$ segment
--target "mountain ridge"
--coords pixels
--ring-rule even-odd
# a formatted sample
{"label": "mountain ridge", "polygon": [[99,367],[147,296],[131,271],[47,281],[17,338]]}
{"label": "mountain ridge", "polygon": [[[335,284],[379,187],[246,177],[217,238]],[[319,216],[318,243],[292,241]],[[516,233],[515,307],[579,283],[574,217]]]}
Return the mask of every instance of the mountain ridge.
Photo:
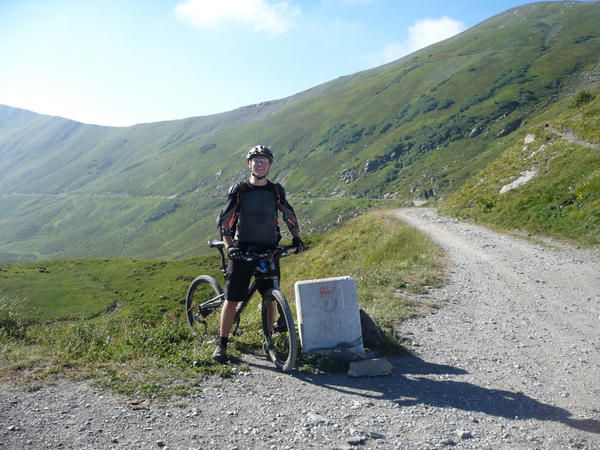
{"label": "mountain ridge", "polygon": [[[398,205],[413,201],[441,201],[521,138],[518,131],[538,120],[561,113],[577,90],[597,86],[598,80],[588,76],[598,70],[600,9],[598,3],[534,3],[511,9],[449,39],[385,65],[338,78],[285,98],[251,105],[215,115],[115,128],[88,125],[74,126],[55,120],[38,120],[31,128],[0,123],[0,173],[0,208],[7,213],[0,223],[0,252],[18,257],[51,257],[126,254],[132,256],[161,256],[178,257],[202,251],[196,236],[213,236],[213,218],[230,184],[245,175],[244,150],[259,141],[273,147],[277,155],[272,177],[284,183],[289,194],[302,199],[298,207],[309,229],[323,230],[375,204],[372,198]],[[12,193],[128,195],[145,201],[118,204],[116,198],[95,201],[100,221],[91,224],[82,218],[93,211],[92,205],[56,197],[46,203],[7,197]],[[64,235],[68,231],[78,241],[73,246]],[[152,242],[153,250],[142,247]]]}

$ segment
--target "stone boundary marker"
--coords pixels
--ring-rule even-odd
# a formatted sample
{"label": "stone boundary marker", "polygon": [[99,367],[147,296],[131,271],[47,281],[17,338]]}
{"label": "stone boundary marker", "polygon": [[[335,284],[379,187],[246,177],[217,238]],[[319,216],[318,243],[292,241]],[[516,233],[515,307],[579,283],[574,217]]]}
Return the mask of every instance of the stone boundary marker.
{"label": "stone boundary marker", "polygon": [[[297,316],[301,345],[305,354],[316,354],[328,357],[332,359],[342,359],[350,362],[348,376],[355,377],[390,375],[392,371],[392,364],[383,358],[373,358],[371,353],[366,353],[364,346],[360,312],[356,287],[353,278],[348,276],[331,278],[299,281],[295,283],[295,292]],[[363,311],[363,321],[366,314]]]}
{"label": "stone boundary marker", "polygon": [[357,293],[353,277],[345,276],[333,278],[299,281],[295,283],[295,292],[297,316],[302,347],[305,353],[318,352],[331,349],[343,349],[360,354],[364,353]]}

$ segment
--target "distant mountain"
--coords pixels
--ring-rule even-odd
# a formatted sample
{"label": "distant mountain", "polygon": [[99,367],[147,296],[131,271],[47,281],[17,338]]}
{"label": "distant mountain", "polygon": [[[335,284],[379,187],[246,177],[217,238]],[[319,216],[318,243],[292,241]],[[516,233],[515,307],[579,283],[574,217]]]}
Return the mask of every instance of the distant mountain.
{"label": "distant mountain", "polygon": [[214,220],[229,185],[247,172],[242,153],[258,141],[272,146],[277,155],[272,177],[283,182],[304,220],[304,229],[322,230],[384,199],[387,205],[443,200],[523,138],[528,126],[561,114],[578,91],[596,89],[600,76],[600,3],[551,2],[529,4],[507,11],[445,41],[426,48],[384,66],[337,79],[285,99],[244,107],[224,114],[119,128],[86,125],[0,105],[0,261],[23,259],[86,256],[180,257],[204,251],[206,237],[215,235]]}

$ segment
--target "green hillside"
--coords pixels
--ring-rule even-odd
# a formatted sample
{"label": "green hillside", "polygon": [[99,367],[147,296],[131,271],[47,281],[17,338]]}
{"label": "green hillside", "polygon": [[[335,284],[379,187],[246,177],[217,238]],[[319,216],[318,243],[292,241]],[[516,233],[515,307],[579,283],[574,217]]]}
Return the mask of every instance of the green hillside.
{"label": "green hillside", "polygon": [[554,2],[529,4],[500,14],[454,37],[386,65],[332,81],[285,99],[244,107],[224,114],[121,128],[92,126],[0,106],[0,261],[97,256],[186,257],[205,251],[205,238],[215,235],[214,220],[229,184],[245,175],[244,149],[259,142],[272,146],[277,154],[272,177],[283,182],[307,230],[323,231],[368,208],[444,199],[525,137],[524,130],[532,124],[550,120],[567,110],[575,95],[584,89],[593,90],[599,81],[600,37],[600,3]]}
{"label": "green hillside", "polygon": [[497,225],[510,229],[519,229],[533,234],[551,236],[591,246],[600,246],[600,90],[594,94],[582,90],[567,111],[550,120],[527,127],[524,139],[506,150],[500,157],[471,179],[442,205],[442,211],[459,217]]}

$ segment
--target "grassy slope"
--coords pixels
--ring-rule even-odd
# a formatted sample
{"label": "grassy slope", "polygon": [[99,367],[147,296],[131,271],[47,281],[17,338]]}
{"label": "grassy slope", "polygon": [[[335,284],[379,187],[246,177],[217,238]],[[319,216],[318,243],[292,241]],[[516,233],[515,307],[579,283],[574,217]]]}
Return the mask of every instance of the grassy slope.
{"label": "grassy slope", "polygon": [[[0,195],[0,259],[121,255],[144,257],[193,255],[214,232],[212,218],[230,183],[244,174],[243,150],[258,140],[273,145],[278,155],[273,177],[284,182],[289,192],[297,197],[369,197],[396,196],[399,203],[418,197],[444,198],[518,140],[514,133],[498,138],[498,133],[515,120],[534,121],[554,104],[577,91],[598,61],[600,4],[540,3],[518,8],[493,18],[457,36],[382,67],[338,79],[287,99],[242,109],[222,115],[122,128],[96,127],[14,111],[3,114],[17,116],[0,123],[0,192],[68,192],[79,197],[14,198]],[[336,223],[338,216],[348,217],[363,205],[337,203],[341,214],[317,214],[307,207],[301,216],[313,229],[322,230]],[[99,193],[120,193],[130,197],[116,199],[95,196]],[[366,162],[378,164],[378,169],[365,173]],[[345,183],[340,175],[353,172],[355,179]],[[481,133],[472,139],[467,137],[475,127]],[[177,193],[177,200],[163,198]],[[315,209],[326,210],[325,203]]]}
{"label": "grassy slope", "polygon": [[[523,138],[527,135],[534,136],[536,141],[527,144],[521,139],[506,151],[495,161],[475,176],[442,205],[442,211],[458,216],[511,229],[520,229],[531,233],[547,235],[574,241],[583,245],[598,246],[600,241],[600,96],[597,90],[594,101],[577,106],[572,106],[558,116],[553,115],[551,120],[532,124],[518,134]],[[530,182],[500,195],[501,188],[519,178],[523,172],[537,170],[537,175]],[[595,145],[595,149],[572,142],[555,133],[571,131],[576,139]]]}
{"label": "grassy slope", "polygon": [[[38,264],[18,264],[0,267],[0,335],[1,373],[8,375],[19,373],[21,378],[34,379],[58,373],[73,373],[79,376],[92,376],[120,391],[132,393],[138,390],[150,395],[184,393],[195,388],[191,381],[199,375],[211,373],[231,374],[232,367],[213,364],[209,359],[214,343],[204,344],[192,338],[184,321],[182,300],[189,283],[195,275],[208,272],[216,276],[217,259],[211,256],[182,261],[85,260],[48,262],[47,273],[40,273]],[[390,216],[380,212],[358,217],[325,236],[315,236],[308,252],[282,260],[284,292],[293,300],[293,282],[299,279],[310,279],[328,276],[351,275],[355,277],[361,306],[389,330],[392,324],[415,312],[406,296],[441,282],[444,262],[440,249],[429,240]],[[245,334],[234,339],[233,355],[240,351],[259,351],[258,311],[251,307],[246,310]],[[379,236],[374,244],[372,236]]]}

